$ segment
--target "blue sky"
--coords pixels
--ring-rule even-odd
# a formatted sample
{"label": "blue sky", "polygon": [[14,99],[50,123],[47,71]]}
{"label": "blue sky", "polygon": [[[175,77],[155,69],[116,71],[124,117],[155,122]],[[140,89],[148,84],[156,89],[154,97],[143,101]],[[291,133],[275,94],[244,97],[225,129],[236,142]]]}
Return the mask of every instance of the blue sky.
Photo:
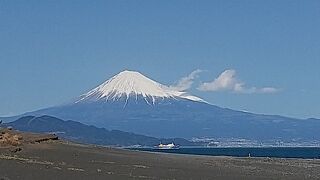
{"label": "blue sky", "polygon": [[[137,70],[157,81],[168,85],[177,84],[181,78],[186,77],[192,72],[198,69],[202,70],[192,79],[193,84],[188,91],[214,104],[229,108],[267,114],[277,114],[301,118],[314,117],[320,118],[320,34],[320,1],[315,0],[303,1],[299,0],[267,1],[260,0],[240,1],[213,0],[205,1],[176,0],[98,1],[58,1],[21,1],[1,0],[0,5],[0,115],[11,115],[59,104],[67,101],[83,93],[124,69]],[[262,88],[275,88],[273,92],[264,92]],[[225,77],[228,81],[227,86],[220,85]],[[198,88],[207,83],[206,88]],[[243,90],[236,90],[239,85]]]}

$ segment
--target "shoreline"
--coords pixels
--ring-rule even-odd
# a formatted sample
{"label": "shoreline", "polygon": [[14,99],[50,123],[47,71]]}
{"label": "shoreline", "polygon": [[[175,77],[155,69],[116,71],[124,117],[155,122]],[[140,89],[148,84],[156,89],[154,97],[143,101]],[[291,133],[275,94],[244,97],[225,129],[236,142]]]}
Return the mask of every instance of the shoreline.
{"label": "shoreline", "polygon": [[210,155],[192,154],[175,153],[163,152],[146,151],[138,150],[133,150],[125,149],[123,150],[127,150],[135,152],[140,152],[154,154],[163,154],[170,155],[185,156],[187,157],[192,156],[196,156],[212,158],[212,157],[217,158],[228,158],[245,159],[276,159],[293,160],[312,160],[319,161],[320,163],[320,158],[313,158],[315,159],[309,158],[300,158],[282,157],[266,157],[268,156],[260,157],[253,156],[249,157],[236,156],[218,155]]}
{"label": "shoreline", "polygon": [[161,153],[171,154],[196,155],[214,157],[224,157],[247,158],[268,158],[291,159],[301,159],[320,160],[320,147],[274,147],[270,148],[270,147],[266,148],[246,147],[232,147],[224,148],[216,147],[212,148],[212,147],[207,148],[199,147],[193,148],[195,147],[182,147],[178,149],[169,149],[147,148],[123,148],[126,149],[144,152]]}

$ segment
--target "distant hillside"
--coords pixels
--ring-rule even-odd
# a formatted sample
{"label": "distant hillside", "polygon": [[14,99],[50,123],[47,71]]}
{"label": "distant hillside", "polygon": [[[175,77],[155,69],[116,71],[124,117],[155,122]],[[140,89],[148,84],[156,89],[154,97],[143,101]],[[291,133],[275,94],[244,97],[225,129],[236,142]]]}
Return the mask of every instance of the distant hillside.
{"label": "distant hillside", "polygon": [[134,145],[149,146],[153,146],[159,144],[161,140],[161,142],[166,143],[173,142],[180,145],[191,146],[196,144],[184,139],[179,138],[167,139],[162,139],[131,133],[115,130],[110,131],[103,128],[99,128],[92,126],[86,125],[78,122],[67,120],[69,121],[65,121],[51,116],[42,116],[38,117],[34,116],[25,116],[15,121],[5,124],[7,126],[11,126],[15,129],[22,131],[34,132],[45,133],[55,133],[59,136],[66,139],[84,143],[96,144],[103,145],[126,146]]}

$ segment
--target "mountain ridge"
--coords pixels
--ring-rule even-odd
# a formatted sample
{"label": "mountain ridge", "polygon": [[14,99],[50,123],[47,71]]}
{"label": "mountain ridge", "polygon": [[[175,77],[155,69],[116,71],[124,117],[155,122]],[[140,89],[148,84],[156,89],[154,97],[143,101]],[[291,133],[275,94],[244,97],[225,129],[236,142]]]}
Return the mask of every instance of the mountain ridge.
{"label": "mountain ridge", "polygon": [[174,142],[181,145],[192,146],[200,144],[198,143],[194,143],[189,141],[182,138],[176,138],[166,139],[158,138],[127,132],[116,130],[108,130],[104,128],[100,128],[90,125],[85,125],[79,122],[70,120],[63,120],[55,117],[44,115],[46,116],[25,116],[18,119],[12,122],[4,124],[6,126],[11,126],[17,130],[29,132],[57,134],[60,137],[70,140],[83,143],[97,144],[102,145],[125,146],[139,145],[142,146],[154,146],[161,142],[165,143],[169,143]]}

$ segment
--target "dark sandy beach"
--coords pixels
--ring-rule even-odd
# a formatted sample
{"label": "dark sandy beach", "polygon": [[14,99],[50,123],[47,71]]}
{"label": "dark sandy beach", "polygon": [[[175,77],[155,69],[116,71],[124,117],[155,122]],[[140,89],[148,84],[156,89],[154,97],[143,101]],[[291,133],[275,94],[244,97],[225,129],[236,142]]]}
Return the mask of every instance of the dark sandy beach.
{"label": "dark sandy beach", "polygon": [[76,144],[63,141],[50,141],[38,143],[27,143],[22,145],[22,150],[17,152],[11,152],[9,147],[0,147],[0,179],[12,180],[19,179],[27,180],[58,179],[159,179],[258,179],[320,179],[320,160],[286,159],[250,158],[215,157],[205,156],[181,155],[141,152],[119,149]]}

